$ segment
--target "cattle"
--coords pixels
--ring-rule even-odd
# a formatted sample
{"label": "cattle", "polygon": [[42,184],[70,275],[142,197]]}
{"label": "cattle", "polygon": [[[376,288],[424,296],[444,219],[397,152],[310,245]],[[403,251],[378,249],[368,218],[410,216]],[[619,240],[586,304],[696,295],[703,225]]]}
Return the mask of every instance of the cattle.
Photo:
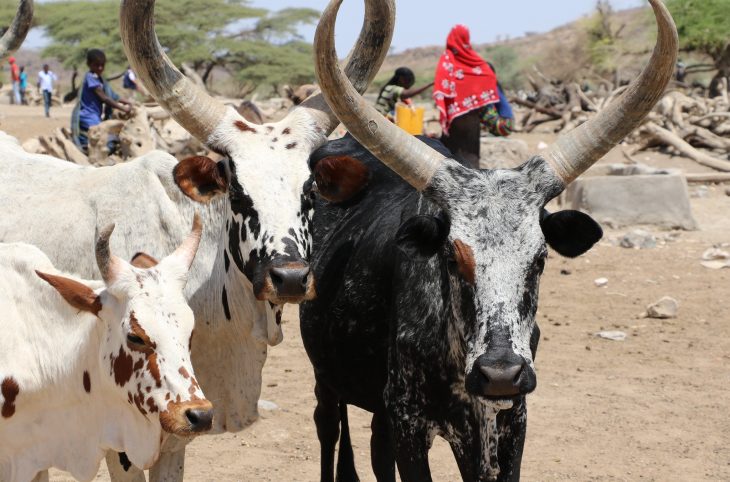
{"label": "cattle", "polygon": [[96,257],[103,281],[88,281],[57,271],[46,255],[36,247],[23,243],[0,244],[0,328],[3,332],[0,347],[0,480],[7,482],[26,482],[51,466],[64,470],[80,480],[93,480],[106,450],[121,452],[123,461],[142,467],[150,467],[159,456],[162,438],[172,434],[188,439],[211,428],[214,409],[198,385],[190,359],[190,348],[194,327],[193,313],[182,294],[200,240],[202,224],[196,217],[191,233],[175,251],[158,263],[147,255],[136,256],[138,260],[153,260],[150,268],[138,268],[110,254],[109,240],[115,225],[103,229],[96,243]]}
{"label": "cattle", "polygon": [[[670,15],[660,0],[650,0],[658,22],[658,40],[649,64],[616,102],[515,169],[475,170],[458,163],[442,145],[413,138],[384,118],[353,89],[338,67],[333,37],[335,19],[341,0],[332,0],[322,15],[315,37],[317,78],[328,103],[355,139],[333,141],[316,151],[310,160],[317,190],[330,198],[342,192],[329,181],[331,166],[347,162],[361,180],[335,201],[320,200],[315,208],[312,267],[318,279],[318,298],[300,305],[302,338],[315,371],[317,404],[314,416],[321,447],[321,481],[333,481],[335,447],[341,427],[337,480],[357,480],[347,426],[347,403],[373,412],[371,450],[373,468],[378,481],[395,481],[395,463],[403,481],[431,481],[427,453],[436,435],[448,440],[464,481],[518,480],[526,428],[526,397],[537,385],[534,363],[539,335],[536,320],[539,282],[548,254],[547,244],[564,256],[577,256],[589,249],[602,235],[600,227],[586,215],[573,211],[547,213],[544,206],[630,132],[653,107],[670,79],[677,53],[677,32]],[[391,169],[380,168],[375,157]]]}
{"label": "cattle", "polygon": [[[284,303],[298,303],[315,295],[315,281],[309,271],[312,205],[307,159],[339,123],[319,93],[314,94],[278,123],[255,125],[244,120],[232,107],[227,107],[188,81],[165,55],[154,34],[154,0],[126,0],[121,3],[121,36],[129,62],[147,89],[174,119],[204,144],[223,157],[217,163],[206,157],[192,157],[179,161],[157,150],[119,165],[96,168],[78,166],[46,156],[26,154],[12,137],[0,135],[0,198],[4,199],[0,219],[0,242],[23,241],[39,246],[60,269],[74,270],[89,278],[98,273],[88,254],[89,242],[83,234],[115,219],[122,236],[113,241],[116,252],[127,258],[144,249],[155,257],[170,250],[188,229],[193,210],[199,210],[206,228],[185,292],[198,324],[191,355],[200,385],[216,406],[212,432],[239,431],[256,420],[262,370],[268,347],[282,340],[280,320]],[[364,90],[382,63],[392,35],[394,16],[393,0],[367,0],[364,24],[346,68],[359,90]],[[183,476],[184,444],[169,442],[151,473],[151,479],[180,480]],[[106,458],[114,481],[137,479],[144,475],[134,468],[124,471],[113,453]],[[348,173],[343,171],[334,182],[345,182]]]}

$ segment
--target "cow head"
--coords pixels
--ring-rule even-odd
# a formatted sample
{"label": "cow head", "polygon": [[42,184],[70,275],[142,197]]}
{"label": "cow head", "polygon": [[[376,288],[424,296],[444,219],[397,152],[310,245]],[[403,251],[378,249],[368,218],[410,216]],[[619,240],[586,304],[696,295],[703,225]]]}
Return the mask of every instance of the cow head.
{"label": "cow head", "polygon": [[[219,102],[182,75],[162,51],[154,33],[154,0],[123,0],[121,11],[121,32],[126,53],[135,71],[158,102],[184,127],[212,150],[225,157],[217,163],[205,156],[182,160],[173,173],[176,183],[185,194],[196,201],[208,202],[218,197],[224,197],[227,236],[225,257],[228,265],[233,264],[250,282],[256,298],[274,303],[297,303],[315,296],[314,282],[308,263],[311,246],[312,193],[307,160],[311,152],[321,145],[339,123],[317,91],[294,109],[281,122],[259,125],[246,121],[236,110]],[[366,18],[358,41],[350,57],[347,70],[358,90],[364,90],[377,72],[387,52],[394,23],[394,0],[367,0]],[[333,182],[347,182],[344,178]]]}
{"label": "cow head", "polygon": [[[108,385],[146,418],[158,417],[163,430],[183,437],[210,430],[212,424],[213,406],[204,396],[195,378],[190,358],[190,347],[194,325],[193,313],[183,295],[188,271],[196,253],[202,230],[200,220],[196,214],[192,232],[176,251],[157,264],[148,268],[138,268],[110,254],[109,241],[114,225],[107,227],[99,236],[96,246],[97,262],[107,288],[97,292],[79,282],[61,276],[37,272],[39,276],[49,283],[75,308],[93,313],[107,326],[100,351],[101,373],[108,375]],[[94,389],[84,378],[84,387],[88,392]]]}
{"label": "cow head", "polygon": [[355,138],[378,158],[443,210],[439,217],[417,217],[406,222],[398,232],[398,246],[408,254],[427,258],[440,251],[451,260],[448,270],[458,319],[462,321],[460,349],[464,358],[466,389],[473,394],[493,399],[509,399],[535,390],[536,382],[530,345],[534,338],[539,280],[547,254],[546,244],[550,244],[564,255],[575,256],[587,250],[601,235],[600,228],[589,218],[574,212],[543,214],[545,205],[637,126],[661,96],[672,74],[677,54],[677,32],[670,15],[660,0],[650,0],[658,22],[658,40],[649,65],[619,99],[580,127],[560,137],[554,145],[513,170],[472,170],[441,154],[398,128],[383,117],[354,90],[338,66],[333,37],[335,19],[341,0],[332,0],[323,13],[315,38],[317,78],[327,102]]}

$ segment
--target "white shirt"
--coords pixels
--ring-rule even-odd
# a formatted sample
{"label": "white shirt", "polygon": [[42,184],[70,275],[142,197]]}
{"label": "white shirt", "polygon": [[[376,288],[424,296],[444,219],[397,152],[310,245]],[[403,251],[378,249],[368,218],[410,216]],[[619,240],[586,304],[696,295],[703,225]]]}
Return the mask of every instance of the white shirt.
{"label": "white shirt", "polygon": [[53,92],[53,84],[57,79],[56,75],[50,70],[48,72],[40,71],[38,75],[38,79],[41,91],[46,91]]}

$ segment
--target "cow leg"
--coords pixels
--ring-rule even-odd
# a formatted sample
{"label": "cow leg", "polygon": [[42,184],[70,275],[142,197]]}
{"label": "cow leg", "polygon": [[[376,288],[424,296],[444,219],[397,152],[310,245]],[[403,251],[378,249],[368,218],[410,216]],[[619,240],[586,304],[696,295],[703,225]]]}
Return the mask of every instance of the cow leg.
{"label": "cow leg", "polygon": [[320,381],[316,379],[315,388],[315,392],[317,403],[314,413],[314,420],[320,445],[321,453],[320,457],[321,471],[321,482],[334,482],[334,464],[335,450],[339,434],[339,428],[340,416],[337,395]]}
{"label": "cow leg", "polygon": [[182,482],[184,473],[185,445],[180,450],[167,452],[162,452],[158,460],[149,471],[149,478],[150,482]]}
{"label": "cow leg", "polygon": [[398,420],[391,419],[394,428],[395,454],[398,469],[402,482],[431,482],[432,479],[428,462],[428,452],[430,448],[432,440],[428,429],[420,424],[414,425],[412,420],[406,421],[402,419]]}
{"label": "cow leg", "polygon": [[337,463],[336,478],[337,482],[359,482],[359,478],[356,471],[354,463],[354,457],[350,435],[347,411],[347,404],[342,401],[339,402],[340,420],[340,427],[341,427],[339,448],[337,452]]}
{"label": "cow leg", "polygon": [[114,452],[115,451],[106,451],[106,463],[110,476],[111,482],[145,482],[146,480],[144,472],[130,463],[126,458],[126,454]]}
{"label": "cow leg", "polygon": [[371,423],[371,462],[374,473],[378,482],[395,482],[395,449],[392,430],[387,413],[384,409],[374,413]]}

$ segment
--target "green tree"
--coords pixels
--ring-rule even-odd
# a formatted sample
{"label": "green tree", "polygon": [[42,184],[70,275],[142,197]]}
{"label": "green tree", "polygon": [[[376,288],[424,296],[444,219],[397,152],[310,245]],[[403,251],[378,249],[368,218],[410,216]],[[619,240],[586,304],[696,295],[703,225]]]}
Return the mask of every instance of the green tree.
{"label": "green tree", "polygon": [[730,77],[730,6],[727,0],[668,0],[667,5],[675,20],[678,30],[681,48],[687,51],[699,51],[711,57],[718,72],[713,80],[715,84],[723,77]]}
{"label": "green tree", "polygon": [[[158,0],[155,10],[156,32],[161,43],[175,64],[188,63],[208,82],[213,68],[220,67],[226,69],[236,78],[252,83],[275,85],[285,82],[295,83],[302,79],[311,80],[314,76],[311,64],[312,47],[300,41],[298,31],[300,25],[313,22],[320,16],[317,11],[310,9],[287,9],[272,13],[248,6],[248,0]],[[90,48],[101,48],[106,52],[110,71],[120,70],[127,64],[119,33],[119,0],[67,0],[41,4],[37,15],[39,24],[45,27],[53,43],[43,51],[45,55],[57,58],[68,67],[85,64],[85,53]],[[261,66],[260,73],[255,67]]]}

